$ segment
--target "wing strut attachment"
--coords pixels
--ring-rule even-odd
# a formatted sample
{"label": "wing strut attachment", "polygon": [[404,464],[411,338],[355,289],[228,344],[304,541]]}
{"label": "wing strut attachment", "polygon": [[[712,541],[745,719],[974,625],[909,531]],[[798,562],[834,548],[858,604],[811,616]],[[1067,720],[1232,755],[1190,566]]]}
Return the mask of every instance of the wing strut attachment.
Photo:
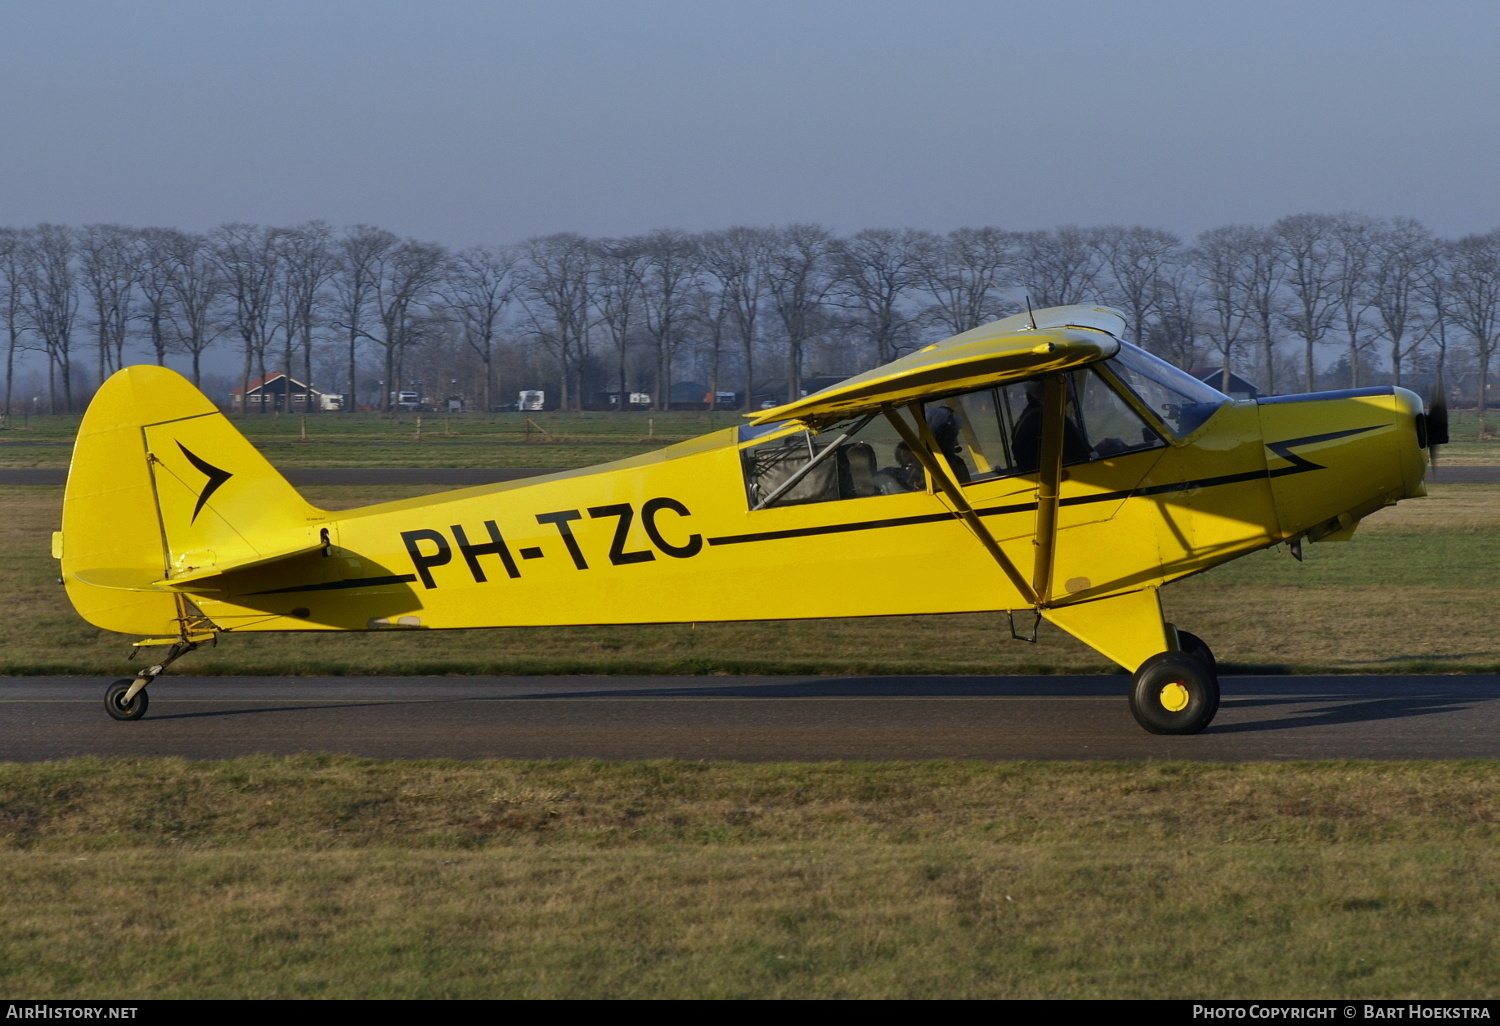
{"label": "wing strut attachment", "polygon": [[1057,373],[1043,377],[1043,401],[1037,495],[1037,512],[1034,539],[1033,589],[1039,605],[1049,604],[1057,534],[1056,527],[1064,451],[1066,404],[1066,380],[1063,374]]}
{"label": "wing strut attachment", "polygon": [[911,412],[918,427],[915,431],[898,409],[889,406],[882,408],[885,414],[914,455],[945,495],[957,514],[1000,567],[1028,605],[1036,606],[1037,594],[1005,554],[953,480],[948,469],[936,455],[937,445],[926,425],[919,403],[911,403],[902,408]]}

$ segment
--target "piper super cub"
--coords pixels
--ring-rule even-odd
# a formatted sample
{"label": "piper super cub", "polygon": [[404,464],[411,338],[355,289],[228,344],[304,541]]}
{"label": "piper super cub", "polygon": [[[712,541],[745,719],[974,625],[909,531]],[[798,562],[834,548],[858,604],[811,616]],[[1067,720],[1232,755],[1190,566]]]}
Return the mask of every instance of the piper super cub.
{"label": "piper super cub", "polygon": [[1426,447],[1446,441],[1444,418],[1426,415],[1416,394],[1390,387],[1235,401],[1123,339],[1125,318],[1106,308],[1069,305],[994,321],[700,439],[601,466],[331,513],[309,505],[207,399],[176,373],[153,365],[124,368],[102,386],[82,421],[53,548],[72,604],[89,623],[169,647],[162,661],[108,687],[105,708],[114,719],[135,720],[147,711],[147,685],[180,655],[221,634],[267,631],[383,630],[717,621],[998,611],[1044,618],[1133,673],[1129,708],[1148,732],[1189,735],[1209,725],[1220,702],[1215,660],[1205,642],[1163,620],[1160,586],[1276,543],[1348,538],[1364,515],[1425,491]]}

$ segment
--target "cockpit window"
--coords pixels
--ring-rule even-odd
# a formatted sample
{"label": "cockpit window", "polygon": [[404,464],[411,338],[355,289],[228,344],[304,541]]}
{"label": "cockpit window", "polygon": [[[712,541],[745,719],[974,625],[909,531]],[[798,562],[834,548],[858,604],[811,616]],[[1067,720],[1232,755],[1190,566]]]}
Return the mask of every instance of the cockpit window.
{"label": "cockpit window", "polygon": [[[1078,370],[1065,375],[1067,390],[1063,439],[1063,463],[1067,465],[1102,459],[1164,445],[1164,441],[1110,385],[1105,379],[1092,370]],[[1006,406],[1012,413],[1012,444],[1015,460],[1012,472],[1033,473],[1040,466],[1043,390],[1041,379],[1006,385],[1001,390]]]}
{"label": "cockpit window", "polygon": [[922,490],[926,487],[925,475],[918,461],[885,416],[878,414],[832,425],[818,432],[804,431],[788,435],[742,450],[748,500],[752,509],[867,497]]}
{"label": "cockpit window", "polygon": [[1198,379],[1133,345],[1122,342],[1118,353],[1107,365],[1177,437],[1185,436],[1198,428],[1223,405],[1230,401],[1228,397]]}
{"label": "cockpit window", "polygon": [[[927,483],[923,467],[884,414],[877,413],[812,431],[789,433],[741,450],[748,497],[751,510],[925,490]],[[926,430],[954,480],[963,485],[1038,471],[1042,438],[1043,380],[1037,378],[932,400],[921,407]],[[1105,377],[1092,367],[1064,374],[1067,393],[1063,439],[1063,464],[1073,465],[1161,447],[1167,443]]]}

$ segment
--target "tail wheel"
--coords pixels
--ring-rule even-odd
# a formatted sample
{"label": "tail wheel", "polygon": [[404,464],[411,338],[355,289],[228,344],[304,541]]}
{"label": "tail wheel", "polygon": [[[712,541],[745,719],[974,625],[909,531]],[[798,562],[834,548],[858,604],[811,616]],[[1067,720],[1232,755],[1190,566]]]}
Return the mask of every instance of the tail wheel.
{"label": "tail wheel", "polygon": [[116,681],[107,688],[105,698],[105,709],[109,716],[117,720],[139,720],[147,710],[149,702],[146,689],[142,688],[126,703],[125,696],[135,681],[132,677]]}
{"label": "tail wheel", "polygon": [[1135,673],[1130,698],[1131,711],[1138,723],[1147,731],[1156,734],[1194,734],[1203,730],[1214,718],[1219,704],[1219,689],[1216,677],[1198,657],[1184,652],[1164,652],[1150,658]]}

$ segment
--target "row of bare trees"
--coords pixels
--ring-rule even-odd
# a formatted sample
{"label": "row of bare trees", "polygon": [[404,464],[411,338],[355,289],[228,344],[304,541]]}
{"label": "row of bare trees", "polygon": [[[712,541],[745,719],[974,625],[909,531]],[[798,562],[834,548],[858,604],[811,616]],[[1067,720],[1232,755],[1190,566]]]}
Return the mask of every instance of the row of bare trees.
{"label": "row of bare trees", "polygon": [[204,234],[107,224],[0,229],[0,309],[6,339],[6,413],[19,360],[44,360],[52,410],[74,410],[94,385],[132,359],[178,360],[200,381],[206,353],[223,366],[232,354],[239,388],[270,371],[312,382],[316,372],[354,397],[362,390],[384,409],[401,381],[449,380],[490,409],[497,402],[503,368],[511,387],[546,382],[566,408],[577,408],[601,393],[649,392],[657,407],[667,402],[675,376],[691,373],[715,396],[727,385],[747,408],[763,395],[794,396],[809,373],[848,374],[1023,308],[1096,301],[1124,310],[1141,344],[1183,367],[1209,363],[1250,376],[1266,390],[1312,389],[1325,379],[1317,364],[1334,362],[1343,385],[1404,380],[1415,360],[1440,369],[1476,366],[1484,383],[1500,336],[1500,230],[1443,241],[1415,220],[1349,214],[1288,216],[1269,226],[1231,225],[1205,232],[1190,244],[1168,232],[1146,227],[1063,227],[1048,231],[869,229],[842,237],[821,226],[739,227],[696,234],[666,228],[627,238],[594,239],[563,233],[457,252],[363,224],[339,230],[319,221],[283,228],[233,223]]}

